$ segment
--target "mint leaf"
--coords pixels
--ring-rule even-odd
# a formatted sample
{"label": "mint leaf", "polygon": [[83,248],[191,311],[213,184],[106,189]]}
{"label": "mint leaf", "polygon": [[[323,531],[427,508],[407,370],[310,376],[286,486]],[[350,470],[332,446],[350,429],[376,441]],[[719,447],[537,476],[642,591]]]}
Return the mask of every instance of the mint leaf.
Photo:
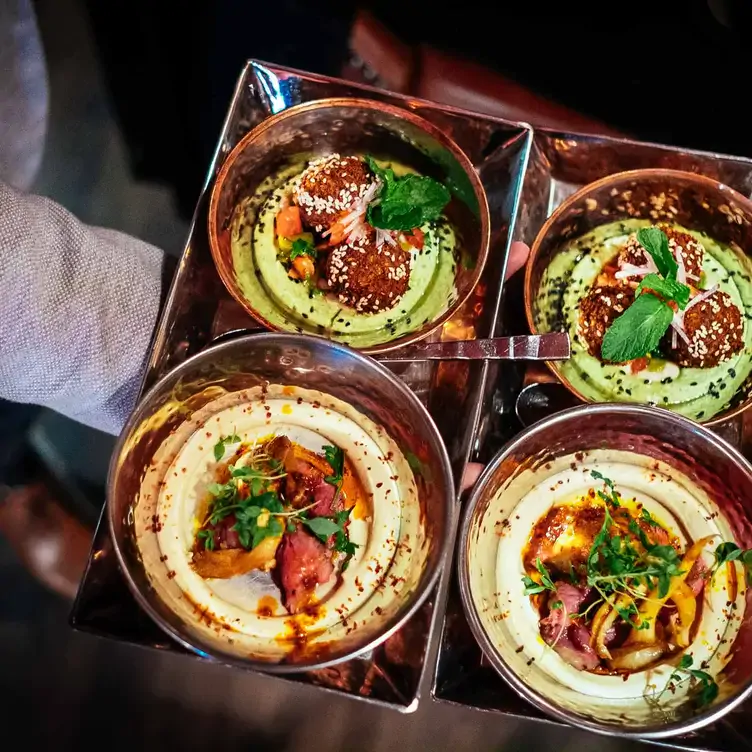
{"label": "mint leaf", "polygon": [[668,304],[653,295],[645,294],[639,296],[631,306],[620,316],[616,319],[606,333],[602,345],[602,360],[617,363],[624,362],[645,356],[657,347],[663,335],[667,330],[673,318],[673,312]]}
{"label": "mint leaf", "polygon": [[365,159],[372,172],[382,181],[382,187],[377,200],[367,208],[367,221],[375,228],[404,231],[413,229],[438,218],[451,197],[449,190],[441,183],[429,177],[412,174],[397,177],[391,168],[382,168],[368,155]]}
{"label": "mint leaf", "polygon": [[653,259],[659,271],[664,277],[675,280],[678,268],[678,264],[669,249],[668,238],[664,232],[656,227],[641,228],[637,233],[637,240],[650,255]]}
{"label": "mint leaf", "polygon": [[693,657],[688,654],[684,654],[681,659],[678,665],[679,669],[688,669],[692,665],[693,661]]}
{"label": "mint leaf", "polygon": [[689,286],[678,282],[672,279],[667,279],[654,274],[647,274],[637,287],[636,297],[647,290],[651,290],[657,293],[665,299],[675,301],[682,310],[685,309],[689,301],[690,291]]}
{"label": "mint leaf", "polygon": [[422,225],[427,222],[438,219],[443,209],[451,198],[449,191],[440,183],[428,177],[410,174],[386,183],[382,189],[378,203],[371,204],[368,209],[368,222],[374,227],[392,230],[409,230]]}
{"label": "mint leaf", "polygon": [[317,517],[309,519],[303,520],[303,524],[309,528],[313,534],[323,542],[327,543],[330,536],[334,535],[341,531],[341,526],[328,517]]}

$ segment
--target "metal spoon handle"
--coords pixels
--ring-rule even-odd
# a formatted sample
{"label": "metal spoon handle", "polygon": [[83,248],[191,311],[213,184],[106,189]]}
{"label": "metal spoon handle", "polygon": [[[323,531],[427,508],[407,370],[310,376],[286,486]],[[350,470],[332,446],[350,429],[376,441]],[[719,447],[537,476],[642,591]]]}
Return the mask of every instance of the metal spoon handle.
{"label": "metal spoon handle", "polygon": [[381,362],[399,362],[421,360],[567,360],[570,356],[570,342],[568,333],[550,333],[541,335],[530,335],[470,340],[427,343],[417,343],[376,357]]}

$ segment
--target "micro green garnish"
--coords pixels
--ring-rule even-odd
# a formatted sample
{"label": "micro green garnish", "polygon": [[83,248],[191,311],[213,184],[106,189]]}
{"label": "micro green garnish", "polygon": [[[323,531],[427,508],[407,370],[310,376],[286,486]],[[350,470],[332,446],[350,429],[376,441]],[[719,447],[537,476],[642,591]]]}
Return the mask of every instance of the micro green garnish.
{"label": "micro green garnish", "polygon": [[220,461],[224,456],[227,446],[241,442],[241,438],[236,434],[232,434],[232,435],[221,437],[218,442],[214,446],[214,457],[216,461]]}
{"label": "micro green garnish", "polygon": [[199,540],[203,541],[205,549],[210,550],[214,550],[215,546],[214,534],[214,530],[210,529],[205,529],[198,532],[197,537]]}
{"label": "micro green garnish", "polygon": [[553,582],[547,569],[539,557],[536,560],[536,568],[540,575],[541,579],[539,582],[526,575],[522,579],[525,588],[524,595],[532,595],[543,592],[547,590],[554,592],[556,591],[556,587]]}
{"label": "micro green garnish", "polygon": [[563,603],[561,600],[557,600],[550,604],[550,608],[551,610],[555,610],[562,609],[563,607]]}
{"label": "micro green garnish", "polygon": [[683,674],[688,677],[696,689],[693,696],[694,705],[698,708],[702,708],[712,703],[718,695],[719,689],[717,684],[711,675],[702,670],[689,668],[693,665],[693,657],[688,654],[684,654],[669,678],[666,686],[660,694],[658,700],[664,694],[671,684],[679,682],[683,680]]}
{"label": "micro green garnish", "polygon": [[[602,356],[604,360],[617,363],[637,359],[655,351],[673,319],[674,309],[668,304],[673,303],[683,311],[689,302],[690,288],[676,280],[678,265],[670,250],[667,236],[659,227],[640,228],[636,239],[652,258],[659,272],[646,275],[636,290],[636,300],[612,324],[606,332],[602,345]],[[650,291],[656,294],[642,294]]]}
{"label": "micro green garnish", "polygon": [[716,572],[726,563],[738,560],[744,566],[746,574],[747,581],[752,587],[752,549],[742,549],[733,542],[723,542],[717,546],[714,552],[714,564],[709,575],[710,578],[714,577]]}
{"label": "micro green garnish", "polygon": [[323,447],[324,457],[333,470],[332,475],[326,476],[324,480],[332,485],[338,486],[343,482],[344,464],[344,453],[342,449],[336,446],[328,445]]}
{"label": "micro green garnish", "polygon": [[[345,567],[358,546],[349,540],[346,526],[351,510],[340,511],[328,516],[309,517],[308,510],[316,506],[317,501],[303,508],[286,511],[281,498],[270,484],[286,477],[283,464],[262,449],[254,450],[246,465],[229,465],[230,478],[225,484],[211,483],[206,490],[212,496],[203,526],[216,525],[231,514],[235,516],[235,523],[231,529],[237,532],[242,547],[249,550],[254,548],[266,538],[281,536],[285,531],[294,533],[299,523],[326,544],[333,535],[333,549],[345,554]],[[327,477],[326,481],[335,484],[340,492],[344,465],[344,451],[337,446],[328,446],[323,449],[327,460],[333,468],[336,475]],[[207,550],[215,550],[215,530],[204,528],[196,534]],[[240,442],[239,436],[233,435],[220,439],[214,450],[215,458],[219,452],[224,455],[226,445]],[[241,483],[248,488],[248,496],[244,497],[241,492]]]}
{"label": "micro green garnish", "polygon": [[370,157],[366,157],[366,162],[374,174],[380,179],[382,186],[376,200],[367,207],[367,220],[373,227],[387,230],[408,231],[439,218],[443,209],[451,199],[451,195],[445,186],[430,177],[411,174],[397,177],[391,168],[382,168]]}
{"label": "micro green garnish", "polygon": [[312,241],[306,238],[300,238],[300,237],[293,240],[291,249],[289,255],[289,260],[292,261],[296,258],[302,256],[307,256],[315,259],[317,256],[317,251]]}
{"label": "micro green garnish", "polygon": [[597,491],[599,496],[606,504],[611,504],[614,508],[618,508],[621,506],[618,493],[616,492],[614,482],[604,476],[599,472],[595,470],[591,470],[591,475],[594,479],[602,481],[608,489],[609,493],[608,495],[601,491]]}

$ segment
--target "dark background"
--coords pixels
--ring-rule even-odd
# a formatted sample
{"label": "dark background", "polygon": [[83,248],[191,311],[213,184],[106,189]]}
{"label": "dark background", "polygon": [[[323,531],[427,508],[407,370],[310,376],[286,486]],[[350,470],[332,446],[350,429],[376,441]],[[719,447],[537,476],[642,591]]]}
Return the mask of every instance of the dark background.
{"label": "dark background", "polygon": [[[50,75],[51,109],[47,150],[35,191],[56,199],[88,222],[127,231],[178,255],[236,78],[244,61],[251,56],[336,76],[347,54],[346,43],[354,7],[348,4],[294,1],[177,3],[170,0],[39,0],[37,6]],[[0,717],[25,746],[61,749],[198,749],[359,750],[555,749],[565,752],[636,750],[647,746],[596,737],[579,731],[495,717],[424,701],[416,714],[403,716],[281,682],[173,656],[115,644],[71,631],[66,623],[70,605],[46,591],[26,573],[10,549],[0,539]],[[377,15],[408,45],[426,44],[483,63],[542,94],[642,138],[751,156],[745,83],[749,66],[743,56],[746,2],[717,3],[731,26],[722,26],[705,2],[660,3],[483,3],[465,0],[442,12],[437,3],[403,1],[371,4]],[[81,505],[90,521],[98,512],[112,439],[45,412],[33,418],[27,443]]]}

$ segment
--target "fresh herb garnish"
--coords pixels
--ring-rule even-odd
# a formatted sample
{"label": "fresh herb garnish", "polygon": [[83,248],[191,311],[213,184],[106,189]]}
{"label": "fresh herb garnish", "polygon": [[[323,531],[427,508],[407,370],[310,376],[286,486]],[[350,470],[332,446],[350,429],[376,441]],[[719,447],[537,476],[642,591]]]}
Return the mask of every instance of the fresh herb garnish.
{"label": "fresh herb garnish", "polygon": [[744,567],[748,584],[752,587],[752,549],[742,549],[733,542],[723,542],[717,546],[714,552],[714,564],[709,576],[712,578],[715,574],[724,564],[738,560]]}
{"label": "fresh herb garnish", "polygon": [[702,708],[712,703],[718,695],[719,689],[717,684],[711,675],[702,670],[689,668],[693,665],[693,657],[688,654],[684,654],[679,663],[670,676],[666,686],[659,696],[659,699],[672,683],[679,682],[683,680],[682,674],[687,675],[696,687],[696,690],[693,697],[694,703],[697,708]]}
{"label": "fresh herb garnish", "polygon": [[[206,488],[211,497],[208,514],[197,536],[207,550],[215,550],[215,531],[205,525],[216,525],[231,514],[235,519],[232,529],[237,533],[242,547],[249,550],[260,544],[265,538],[281,536],[285,531],[294,533],[299,523],[326,544],[333,537],[333,550],[344,553],[346,566],[358,546],[349,540],[346,527],[351,510],[344,510],[329,516],[308,517],[307,511],[317,503],[302,508],[286,511],[282,500],[271,484],[286,477],[283,465],[279,460],[268,455],[261,449],[253,453],[245,465],[229,465],[230,478],[225,484],[213,483]],[[323,453],[334,472],[324,480],[338,486],[333,504],[341,489],[344,470],[344,451],[337,446],[326,446]],[[233,435],[221,438],[214,448],[215,457],[224,455],[226,444],[239,443],[240,437]]]}
{"label": "fresh herb garnish", "polygon": [[671,279],[667,279],[651,273],[646,275],[639,284],[635,294],[638,296],[646,291],[652,291],[659,294],[665,301],[674,301],[681,310],[685,309],[689,300],[690,292],[690,287]]}
{"label": "fresh herb garnish", "polygon": [[214,530],[210,529],[206,529],[198,531],[197,538],[202,541],[206,550],[214,550],[215,547]]}
{"label": "fresh herb garnish", "polygon": [[637,239],[641,246],[649,253],[656,265],[661,275],[665,278],[675,280],[678,268],[678,264],[670,250],[667,236],[659,227],[641,228],[637,233]]}
{"label": "fresh herb garnish", "polygon": [[594,479],[602,481],[609,491],[608,495],[598,490],[598,495],[605,503],[610,504],[615,508],[619,508],[621,505],[619,500],[619,496],[615,489],[615,485],[613,481],[606,477],[596,470],[591,470],[591,475]]}
{"label": "fresh herb garnish", "polygon": [[557,600],[550,604],[550,608],[551,610],[555,610],[562,609],[563,607],[563,603],[561,600]]}
{"label": "fresh herb garnish", "polygon": [[397,177],[391,168],[382,168],[370,157],[365,158],[371,170],[381,181],[382,187],[376,200],[367,207],[367,220],[373,227],[388,230],[406,231],[419,227],[427,222],[438,219],[442,211],[452,197],[445,186],[430,177],[411,174]]}
{"label": "fresh herb garnish", "polygon": [[227,446],[233,444],[241,442],[241,438],[235,434],[232,435],[221,437],[214,447],[214,457],[216,461],[220,461],[224,456]]}
{"label": "fresh herb garnish", "polygon": [[526,575],[522,579],[525,588],[524,595],[532,595],[549,590],[553,592],[557,589],[553,582],[547,569],[539,557],[536,560],[536,568],[541,578],[539,582]]}
{"label": "fresh herb garnish", "polygon": [[344,451],[339,447],[332,445],[323,446],[324,457],[332,469],[332,474],[324,478],[326,482],[336,486],[340,485],[343,481],[344,465]]}
{"label": "fresh herb garnish", "polygon": [[603,359],[610,362],[619,363],[642,357],[656,348],[673,320],[673,311],[667,303],[652,294],[644,294],[639,296],[627,310],[617,318],[606,332],[603,341],[601,350]]}
{"label": "fresh herb garnish", "polygon": [[292,261],[298,257],[303,256],[307,256],[315,259],[317,256],[317,251],[312,241],[307,238],[302,238],[300,237],[293,240],[291,249],[289,253],[289,260]]}
{"label": "fresh herb garnish", "polygon": [[690,288],[676,280],[678,265],[670,250],[666,234],[657,227],[641,228],[637,234],[637,240],[653,259],[661,275],[652,273],[645,276],[637,288],[635,301],[612,324],[606,332],[602,345],[602,356],[604,360],[617,363],[636,359],[655,351],[673,319],[674,311],[669,303],[675,303],[679,309],[684,310],[689,302]]}

